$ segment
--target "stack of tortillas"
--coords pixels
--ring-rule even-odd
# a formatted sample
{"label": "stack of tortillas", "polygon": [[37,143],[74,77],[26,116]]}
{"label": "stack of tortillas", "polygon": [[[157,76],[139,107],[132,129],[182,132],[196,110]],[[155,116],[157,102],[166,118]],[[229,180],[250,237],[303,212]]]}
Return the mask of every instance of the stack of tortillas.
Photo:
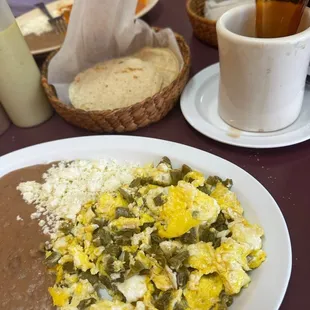
{"label": "stack of tortillas", "polygon": [[75,79],[71,84],[69,90],[69,95],[71,102],[74,107],[89,111],[100,110],[113,110],[130,106],[156,94],[162,89],[170,84],[177,76],[180,71],[180,64],[175,54],[169,48],[154,48],[146,47],[135,54],[127,57],[112,60],[98,64],[91,68],[77,75]]}

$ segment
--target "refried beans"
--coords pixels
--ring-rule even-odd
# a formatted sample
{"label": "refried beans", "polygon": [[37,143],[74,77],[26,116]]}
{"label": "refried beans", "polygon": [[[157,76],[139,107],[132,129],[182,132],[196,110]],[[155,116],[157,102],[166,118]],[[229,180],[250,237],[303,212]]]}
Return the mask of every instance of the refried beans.
{"label": "refried beans", "polygon": [[37,221],[31,220],[30,216],[35,210],[34,206],[30,206],[25,203],[20,193],[16,188],[21,182],[30,181],[35,181],[40,182],[43,173],[46,172],[52,165],[38,165],[14,171],[0,178],[0,270],[0,309],[13,310],[37,310],[54,309],[51,298],[48,292],[48,287],[53,285],[53,276],[48,274],[47,270],[43,263],[44,254],[39,251],[40,244],[48,240],[48,236],[43,235]]}

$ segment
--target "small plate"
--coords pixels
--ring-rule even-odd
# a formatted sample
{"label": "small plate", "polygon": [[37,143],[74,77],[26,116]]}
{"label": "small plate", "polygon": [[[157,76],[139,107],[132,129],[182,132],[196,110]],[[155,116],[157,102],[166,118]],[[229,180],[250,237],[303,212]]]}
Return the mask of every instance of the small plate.
{"label": "small plate", "polygon": [[153,9],[156,4],[157,4],[159,0],[149,0],[147,5],[140,11],[136,14],[136,18],[140,18],[145,15],[151,10]]}
{"label": "small plate", "polygon": [[[54,32],[46,32],[38,36],[34,34],[31,34],[24,37],[33,55],[37,55],[53,51],[59,48],[62,44],[65,38],[65,34],[57,34]],[[16,18],[19,25],[24,25],[32,19],[44,14],[38,9],[34,9]],[[65,1],[61,0],[57,0],[50,3],[46,5],[50,12],[54,12],[58,10],[63,4],[72,4],[75,0],[69,0]],[[140,18],[152,10],[159,0],[148,0],[148,3],[145,8],[144,8],[136,14],[136,18]]]}
{"label": "small plate", "polygon": [[274,148],[287,146],[296,144],[310,139],[310,89],[307,85],[306,88],[302,110],[300,116],[293,124],[286,128],[278,131],[265,133],[257,133],[242,131],[232,127],[225,123],[220,117],[218,113],[218,99],[219,79],[220,75],[219,68],[219,63],[217,63],[203,70],[193,77],[186,87],[181,98],[181,109],[184,116],[191,126],[204,135],[215,140],[228,144],[242,147],[257,148]]}

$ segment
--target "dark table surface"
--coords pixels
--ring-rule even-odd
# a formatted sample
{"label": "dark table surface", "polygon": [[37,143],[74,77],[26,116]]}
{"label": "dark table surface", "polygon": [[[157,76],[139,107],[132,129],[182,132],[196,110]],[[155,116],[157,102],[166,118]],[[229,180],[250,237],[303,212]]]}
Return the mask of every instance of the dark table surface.
{"label": "dark table surface", "polygon": [[[286,296],[280,310],[289,310],[310,309],[309,303],[307,299],[308,289],[308,281],[310,274],[310,243],[307,237],[310,233],[310,225],[308,221],[310,214],[309,196],[307,192],[307,184],[310,174],[310,141],[295,146],[271,150],[261,150],[238,148],[216,142],[202,135],[193,129],[185,120],[178,105],[167,117],[158,123],[130,134],[131,135],[158,138],[176,142],[192,146],[214,154],[233,162],[247,171],[260,181],[271,193],[279,205],[285,217],[290,232],[293,250],[293,268],[291,280]],[[184,36],[190,46],[192,54],[192,65],[191,76],[208,66],[218,61],[218,51],[203,44],[193,37],[191,27],[186,14],[185,5],[185,0],[160,0],[159,4],[143,19],[151,25],[162,27],[170,27]],[[58,115],[54,115],[49,121],[35,128],[27,129],[21,129],[12,125],[8,131],[0,137],[0,156],[24,147],[48,141],[71,137],[91,135],[87,131],[71,126],[61,119]],[[42,59],[38,59],[38,63],[42,63]]]}

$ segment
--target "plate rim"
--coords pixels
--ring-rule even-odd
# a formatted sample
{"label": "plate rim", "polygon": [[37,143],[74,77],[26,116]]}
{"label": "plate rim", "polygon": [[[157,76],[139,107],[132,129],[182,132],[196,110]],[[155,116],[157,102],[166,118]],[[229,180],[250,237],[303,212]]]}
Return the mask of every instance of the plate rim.
{"label": "plate rim", "polygon": [[[135,18],[140,18],[147,14],[150,11],[158,4],[159,0],[148,0],[148,2],[147,6],[135,15]],[[53,45],[55,46],[50,47],[33,50],[31,50],[31,54],[35,56],[38,55],[51,52],[56,50],[62,46],[60,45]],[[39,10],[35,8],[33,8],[33,9],[15,18],[17,22],[25,18],[25,16],[33,14],[33,11]],[[56,0],[51,2],[46,5],[48,9],[52,6],[52,7],[58,5],[56,4],[61,3],[62,0]]]}
{"label": "plate rim", "polygon": [[[131,149],[138,152],[143,152],[150,153],[153,157],[166,155],[158,151],[163,148],[166,153],[174,151],[177,158],[182,152],[190,153],[193,161],[195,156],[203,156],[208,157],[216,161],[223,166],[226,166],[241,173],[242,178],[249,178],[257,188],[264,193],[272,205],[283,231],[285,232],[284,241],[285,246],[284,251],[287,255],[287,266],[283,266],[282,276],[283,280],[279,292],[276,296],[272,310],[277,310],[282,303],[288,287],[292,270],[292,248],[289,230],[283,214],[278,204],[270,193],[257,179],[242,168],[231,162],[225,159],[201,149],[167,140],[136,136],[114,135],[102,136],[96,135],[92,136],[86,136],[62,139],[41,143],[23,148],[7,154],[0,157],[0,177],[11,171],[27,166],[25,162],[27,155],[31,154],[36,161],[38,152],[41,151],[45,154],[50,155],[59,154],[57,148],[63,147],[71,152],[76,148],[82,150],[88,142],[101,150],[118,150],[120,146],[130,146]],[[45,156],[38,164],[52,161]],[[24,162],[24,166],[16,167],[16,161]],[[199,168],[207,164],[197,163]],[[8,169],[3,168],[6,164],[10,164]],[[77,158],[83,158],[80,154]],[[151,150],[147,148],[151,146]]]}
{"label": "plate rim", "polygon": [[[233,138],[227,135],[222,135],[222,130],[204,120],[200,115],[195,104],[193,109],[193,103],[195,100],[195,96],[196,92],[206,79],[211,77],[214,75],[219,75],[219,61],[203,69],[194,75],[186,86],[181,96],[180,105],[182,113],[187,122],[196,130],[205,136],[214,140],[222,143],[239,147],[260,149],[279,148],[295,145],[306,141],[310,139],[310,128],[308,125],[306,133],[301,136],[293,137],[297,135],[296,132],[305,131],[305,128],[298,129],[291,132],[287,132],[282,135],[273,136],[243,137]],[[294,136],[288,141],[275,142],[269,140],[275,140],[279,136],[284,136],[288,137],[289,136]],[[255,142],[250,142],[247,140],[252,140]],[[233,128],[227,124],[230,128],[235,129]],[[248,141],[241,141],[245,139]]]}
{"label": "plate rim", "polygon": [[158,4],[159,0],[149,0],[148,5],[147,3],[146,7],[136,14],[136,18],[140,18],[145,15],[150,11]]}

